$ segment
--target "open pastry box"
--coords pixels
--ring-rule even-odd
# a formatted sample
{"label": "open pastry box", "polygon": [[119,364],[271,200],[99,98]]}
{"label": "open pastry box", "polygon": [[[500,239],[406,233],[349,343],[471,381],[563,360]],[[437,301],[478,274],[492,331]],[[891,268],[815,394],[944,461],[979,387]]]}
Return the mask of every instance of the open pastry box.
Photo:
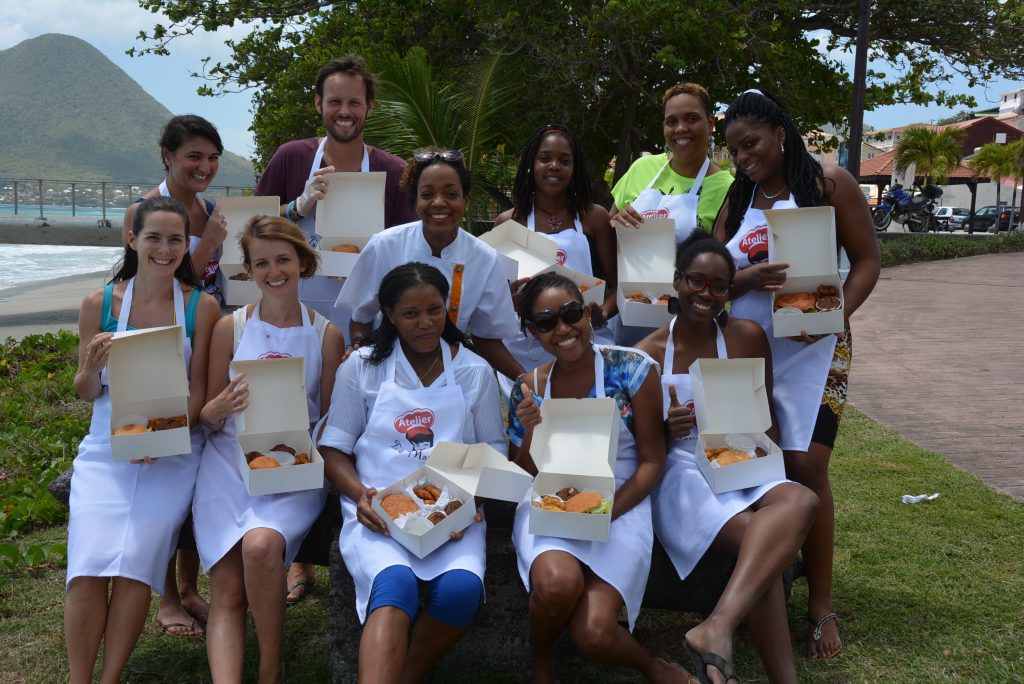
{"label": "open pastry box", "polygon": [[347,277],[358,258],[358,252],[332,251],[342,245],[353,246],[361,252],[371,237],[385,228],[385,200],[386,172],[353,173],[349,172],[327,174],[328,188],[324,198],[317,203],[315,217],[315,231],[321,237],[317,247],[320,254],[321,262],[318,274],[337,277]]}
{"label": "open pastry box", "polygon": [[[380,489],[370,505],[385,522],[392,538],[419,558],[423,558],[448,541],[452,533],[459,532],[473,524],[476,512],[475,496],[516,502],[521,500],[532,479],[528,473],[509,461],[504,455],[485,443],[470,444],[438,442],[424,465],[385,489]],[[400,516],[401,524],[390,517],[381,504],[383,498],[392,494],[407,494],[418,507],[418,511],[408,516]],[[429,505],[412,491],[431,484],[442,491],[442,495]],[[436,523],[429,522],[425,516],[440,511],[445,516]],[[458,500],[462,506],[445,514],[444,509],[454,500]]]}
{"label": "open pastry box", "polygon": [[[765,367],[763,359],[744,358],[740,359],[697,359],[689,368],[698,434],[698,444],[695,458],[699,468],[713,491],[717,494],[760,485],[786,478],[782,450],[764,434],[772,425],[765,380]],[[723,466],[711,463],[705,454],[705,450],[726,447],[726,435],[746,435],[767,454],[748,461]]]}
{"label": "open pastry box", "polygon": [[[581,492],[597,491],[604,500],[613,501],[615,486],[615,466],[617,458],[619,414],[614,398],[594,399],[547,399],[541,403],[541,422],[534,431],[530,451],[538,471],[533,483],[531,498],[553,495],[564,487],[574,487]],[[594,541],[607,541],[612,514],[575,513],[534,507],[530,508],[529,529],[530,534]]]}
{"label": "open pastry box", "polygon": [[[788,263],[787,276],[781,291],[772,294],[774,337],[800,336],[802,330],[810,334],[842,333],[844,329],[844,311],[845,303],[839,271],[834,209],[829,206],[764,211],[769,226],[768,247],[770,263]],[[834,287],[840,306],[826,311],[780,313],[775,311],[777,296],[794,293],[815,293],[820,286]],[[815,299],[820,302],[820,298],[815,294]]]}
{"label": "open pastry box", "polygon": [[585,306],[594,303],[601,306],[604,302],[606,287],[605,281],[578,271],[573,270],[559,264],[553,264],[534,275],[540,275],[547,272],[553,272],[564,276],[573,281],[581,291]]}
{"label": "open pastry box", "polygon": [[243,254],[239,241],[243,229],[251,218],[259,215],[278,216],[280,212],[280,199],[276,196],[239,196],[218,198],[217,207],[226,220],[228,234],[223,244],[223,251],[220,260],[220,269],[224,277],[223,284],[223,292],[226,306],[242,306],[253,302],[260,298],[259,288],[253,280],[237,278],[247,275],[243,263]]}
{"label": "open pastry box", "polygon": [[[620,226],[616,228],[617,244],[618,287],[616,298],[620,319],[624,324],[632,326],[660,327],[672,319],[665,304],[656,303],[662,295],[675,296],[672,284],[674,272],[675,246],[675,224],[673,219],[648,219],[638,228]],[[632,294],[640,292],[652,302],[646,303],[629,299]]]}
{"label": "open pastry box", "polygon": [[[148,456],[155,458],[191,453],[190,429],[187,422],[189,387],[186,373],[181,326],[176,325],[115,333],[107,364],[111,404],[110,425],[113,461],[123,462]],[[149,425],[152,419],[184,417],[185,426],[120,436],[113,434],[115,430],[129,424]]]}
{"label": "open pastry box", "polygon": [[495,249],[499,254],[508,280],[513,281],[518,279],[532,276],[556,262],[557,252],[557,244],[551,239],[542,234],[533,231],[514,221],[508,221],[497,226],[480,236],[480,239]]}
{"label": "open pastry box", "polygon": [[[310,439],[303,357],[277,359],[262,359],[232,362],[232,366],[236,372],[244,373],[249,387],[249,405],[245,411],[235,416],[238,448],[236,456],[237,466],[249,494],[253,496],[322,488],[324,484],[324,461]],[[285,444],[297,453],[309,454],[309,463],[254,470],[249,467],[245,454],[255,451],[265,454],[278,444]]]}

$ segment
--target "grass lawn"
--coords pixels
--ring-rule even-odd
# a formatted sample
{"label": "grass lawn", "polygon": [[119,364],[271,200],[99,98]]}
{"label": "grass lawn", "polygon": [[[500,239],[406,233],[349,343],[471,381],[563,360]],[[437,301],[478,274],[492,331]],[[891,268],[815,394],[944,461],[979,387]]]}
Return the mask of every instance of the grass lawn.
{"label": "grass lawn", "polygon": [[[976,478],[955,469],[939,456],[911,445],[894,432],[848,408],[833,458],[832,475],[838,506],[835,603],[845,644],[842,655],[833,661],[813,662],[797,657],[799,679],[809,682],[1024,682],[1024,542],[1024,504],[989,489]],[[64,571],[58,560],[33,567],[0,568],[0,683],[65,681],[67,676],[62,630]],[[330,644],[326,569],[322,569],[312,597],[287,612],[285,653],[287,682],[327,682]],[[155,604],[127,671],[127,682],[204,682],[209,680],[203,642],[163,636],[155,624]],[[679,644],[683,631],[699,617],[647,610],[638,623],[638,637],[656,652],[690,666]],[[33,482],[11,456],[12,442],[45,432],[41,417],[22,416],[29,427],[11,427],[9,410],[0,431],[0,480]],[[0,543],[54,548],[66,541],[65,527],[36,520],[18,532],[5,531]],[[795,653],[802,654],[805,635],[806,585],[799,580],[789,609]],[[737,664],[744,681],[759,681],[760,667],[750,641],[742,631],[737,638]],[[486,663],[466,664],[472,678],[445,677],[444,681],[508,681],[507,674],[488,670]],[[900,503],[901,494],[941,492],[939,500],[914,506]],[[67,459],[65,444],[57,444],[39,460],[48,468]],[[17,410],[31,413],[55,398],[35,392]],[[4,375],[0,364],[0,400],[11,400],[11,382],[21,373]],[[247,674],[255,674],[256,642],[249,628]],[[62,414],[81,412],[70,404],[52,404]],[[617,671],[608,680],[635,682]],[[570,671],[562,671],[562,682],[576,682]],[[25,373],[38,378],[27,364]]]}

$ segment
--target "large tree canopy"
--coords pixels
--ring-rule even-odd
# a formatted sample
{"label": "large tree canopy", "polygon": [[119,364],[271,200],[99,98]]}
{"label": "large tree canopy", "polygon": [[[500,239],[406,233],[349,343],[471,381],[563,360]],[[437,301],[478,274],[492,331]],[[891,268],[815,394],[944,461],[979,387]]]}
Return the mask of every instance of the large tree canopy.
{"label": "large tree canopy", "polygon": [[[703,83],[718,101],[727,102],[744,89],[757,85],[781,94],[800,125],[807,131],[828,123],[843,126],[848,114],[853,78],[836,56],[851,48],[856,35],[857,1],[737,0],[550,0],[513,3],[497,0],[362,1],[288,0],[216,3],[205,0],[139,0],[142,7],[165,14],[169,21],[139,35],[142,46],[131,52],[167,53],[176,37],[248,21],[251,31],[245,38],[230,43],[232,59],[205,65],[203,93],[252,89],[257,166],[262,166],[282,140],[312,135],[318,122],[312,106],[312,78],[319,65],[345,52],[363,53],[373,68],[395,60],[417,45],[427,53],[435,76],[452,85],[460,82],[466,69],[495,54],[509,55],[506,78],[524,83],[520,100],[506,114],[516,122],[518,137],[506,142],[517,145],[534,126],[551,121],[565,122],[579,131],[592,166],[601,168],[616,155],[620,174],[640,152],[661,147],[660,93],[682,79]],[[975,104],[970,98],[947,90],[953,76],[964,75],[972,85],[1001,77],[1024,79],[1024,61],[1017,38],[1024,23],[1022,0],[880,0],[872,2],[871,49],[866,108],[899,103]]]}

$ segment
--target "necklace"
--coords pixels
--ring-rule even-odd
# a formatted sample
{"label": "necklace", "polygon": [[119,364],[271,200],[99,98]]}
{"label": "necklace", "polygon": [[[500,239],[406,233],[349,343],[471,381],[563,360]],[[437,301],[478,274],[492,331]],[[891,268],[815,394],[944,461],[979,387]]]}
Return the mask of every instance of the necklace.
{"label": "necklace", "polygon": [[[426,372],[422,373],[417,372],[419,386],[424,387],[426,386],[424,380],[424,378],[429,376],[441,358],[441,350],[439,346],[438,350],[438,354],[431,365]],[[442,344],[444,343],[442,339]]]}
{"label": "necklace", "polygon": [[546,209],[540,207],[535,204],[535,208],[538,209],[548,215],[547,222],[548,233],[557,233],[561,231],[563,227],[562,223],[558,217],[557,214],[559,210],[552,212]]}
{"label": "necklace", "polygon": [[758,188],[765,199],[770,199],[768,200],[774,199],[780,195],[785,191],[786,187],[785,185],[777,192],[771,195],[765,192],[762,186],[758,185]]}

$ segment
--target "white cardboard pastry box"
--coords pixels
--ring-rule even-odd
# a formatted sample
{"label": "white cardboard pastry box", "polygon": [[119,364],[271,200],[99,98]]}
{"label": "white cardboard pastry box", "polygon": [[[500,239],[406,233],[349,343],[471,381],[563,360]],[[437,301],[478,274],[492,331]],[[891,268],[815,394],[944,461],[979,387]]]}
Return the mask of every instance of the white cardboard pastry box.
{"label": "white cardboard pastry box", "polygon": [[534,274],[538,276],[544,273],[551,272],[558,273],[573,281],[581,291],[585,306],[593,303],[600,306],[604,302],[606,287],[605,281],[584,273],[573,270],[559,264],[554,264]]}
{"label": "white cardboard pastry box", "polygon": [[[376,513],[384,520],[393,539],[419,558],[423,558],[448,541],[452,533],[459,532],[473,524],[476,512],[475,496],[516,502],[521,499],[533,480],[528,473],[509,461],[504,455],[485,443],[470,444],[438,442],[425,464],[394,484],[378,491],[371,504]],[[406,494],[418,507],[417,511],[393,520],[381,506],[382,498],[392,494]],[[441,490],[441,496],[428,505],[413,491],[430,484]],[[453,500],[458,500],[461,506],[447,513],[443,513]],[[427,521],[426,516],[439,512],[443,516],[436,522]]]}
{"label": "white cardboard pastry box", "polygon": [[[237,432],[237,466],[249,494],[254,496],[322,488],[324,484],[324,461],[310,439],[303,357],[238,361],[231,363],[235,370],[245,374],[249,390],[249,405],[245,411],[235,416]],[[281,444],[288,446],[298,454],[308,454],[310,462],[256,470],[249,468],[246,454],[255,451],[275,457],[271,448]]]}
{"label": "white cardboard pastry box", "polygon": [[[840,333],[844,331],[844,313],[845,301],[839,272],[834,210],[831,206],[774,210],[764,211],[769,226],[768,247],[770,263],[788,263],[787,276],[781,291],[772,294],[774,337],[800,336],[802,330],[810,334]],[[808,312],[776,312],[776,299],[781,295],[795,293],[814,293],[816,302],[822,300],[816,290],[821,286],[834,287],[839,301],[838,308]]]}
{"label": "white cardboard pastry box", "polygon": [[[595,399],[547,399],[541,403],[541,422],[534,431],[529,451],[539,472],[533,482],[532,498],[554,494],[565,487],[574,487],[581,492],[595,491],[611,503],[614,499],[615,481],[614,475],[618,446],[619,414],[614,398]],[[603,542],[608,539],[611,514],[574,513],[530,507],[529,530],[530,534]]]}
{"label": "white cardboard pastry box", "polygon": [[514,221],[508,221],[497,226],[480,236],[481,240],[495,249],[499,254],[508,280],[513,281],[518,279],[532,276],[556,262],[557,252],[557,243],[544,235],[531,230]]}
{"label": "white cardboard pastry box", "polygon": [[[675,295],[672,284],[675,267],[675,222],[671,219],[646,219],[640,228],[617,226],[615,230],[618,244],[617,262],[618,272],[617,306],[621,320],[624,324],[632,326],[659,327],[667,323],[671,318],[666,303],[658,304],[659,298]],[[651,303],[630,300],[637,292],[647,298]]]}
{"label": "white cardboard pastry box", "polygon": [[276,196],[239,196],[218,198],[217,206],[226,220],[228,235],[223,244],[223,249],[220,261],[220,269],[224,277],[223,287],[225,304],[229,306],[243,306],[260,299],[260,290],[254,281],[249,278],[243,264],[243,254],[239,241],[243,229],[252,217],[261,215],[276,216],[280,215],[280,199]]}
{"label": "white cardboard pastry box", "polygon": [[[764,434],[772,426],[765,379],[764,359],[743,358],[739,359],[698,359],[689,367],[698,433],[698,444],[695,458],[699,468],[715,494],[766,484],[786,477],[782,450]],[[745,435],[767,454],[747,461],[724,466],[711,463],[705,454],[705,450],[725,447],[729,435]]]}
{"label": "white cardboard pastry box", "polygon": [[[353,173],[349,172],[327,173],[328,187],[324,198],[317,202],[315,217],[315,231],[321,237],[317,247],[321,260],[319,274],[337,277],[347,277],[361,252],[371,237],[385,228],[385,200],[386,172]],[[355,248],[360,251],[333,251],[342,245],[347,249]]]}
{"label": "white cardboard pastry box", "polygon": [[[176,325],[115,333],[107,364],[111,405],[110,426],[113,461],[123,462],[148,456],[155,458],[191,453],[190,430],[188,424],[188,402],[189,390],[183,350],[182,327]],[[132,423],[148,426],[152,419],[183,417],[185,426],[120,436],[112,434],[119,428]]]}

